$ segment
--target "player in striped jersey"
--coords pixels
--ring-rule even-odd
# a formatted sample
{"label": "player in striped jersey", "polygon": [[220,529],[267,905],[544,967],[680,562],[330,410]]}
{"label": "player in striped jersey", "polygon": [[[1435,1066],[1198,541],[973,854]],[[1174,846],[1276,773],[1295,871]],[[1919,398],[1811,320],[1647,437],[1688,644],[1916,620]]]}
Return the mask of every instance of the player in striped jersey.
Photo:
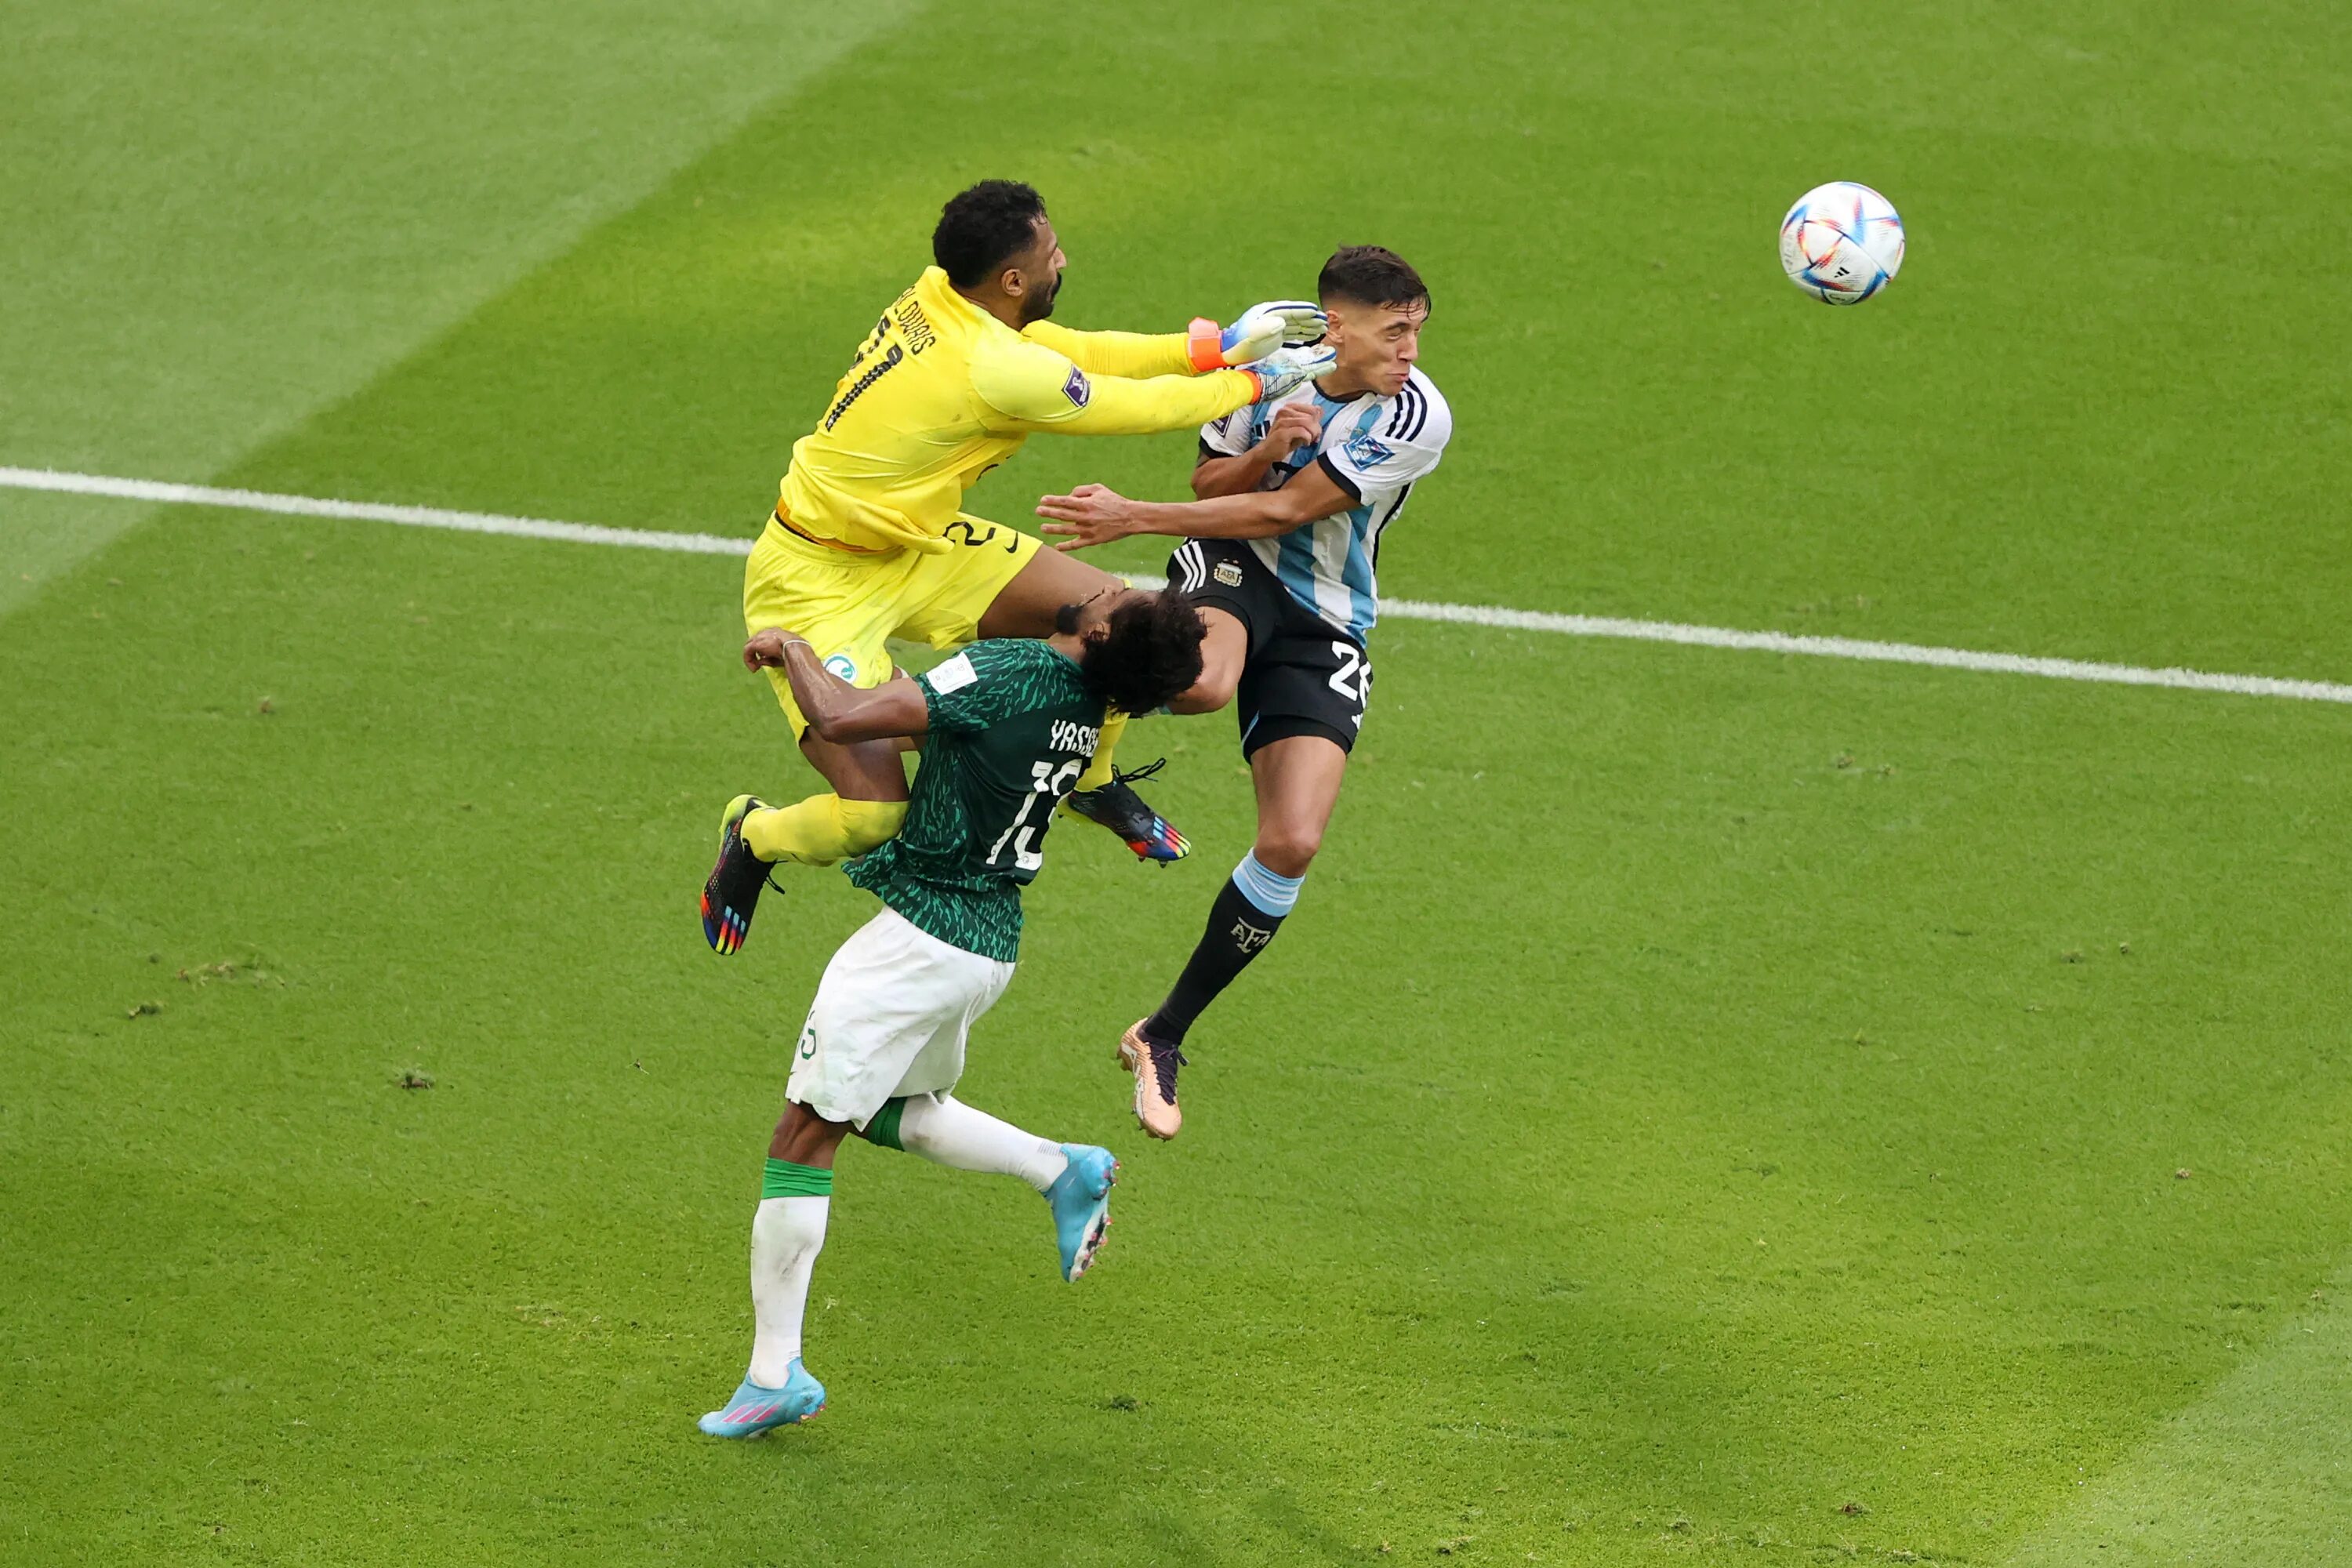
{"label": "player in striped jersey", "polygon": [[1171,1139],[1181,1126],[1175,1085],[1186,1033],[1202,1010],[1271,940],[1294,904],[1339,796],[1347,758],[1360,727],[1372,673],[1364,641],[1378,615],[1378,547],[1418,482],[1438,465],[1452,429],[1447,403],[1415,364],[1431,300],[1418,274],[1391,250],[1356,246],[1333,255],[1318,281],[1335,363],[1320,378],[1241,408],[1203,426],[1192,503],[1139,503],[1095,484],[1041,500],[1038,510],[1066,551],[1139,533],[1183,538],[1171,560],[1170,579],[1200,604],[1207,628],[1202,680],[1171,706],[1178,712],[1205,712],[1236,701],[1244,756],[1250,764],[1259,809],[1256,840],[1216,900],[1204,935],[1164,1003],[1123,1036],[1119,1058],[1136,1075],[1135,1110],[1147,1133]]}

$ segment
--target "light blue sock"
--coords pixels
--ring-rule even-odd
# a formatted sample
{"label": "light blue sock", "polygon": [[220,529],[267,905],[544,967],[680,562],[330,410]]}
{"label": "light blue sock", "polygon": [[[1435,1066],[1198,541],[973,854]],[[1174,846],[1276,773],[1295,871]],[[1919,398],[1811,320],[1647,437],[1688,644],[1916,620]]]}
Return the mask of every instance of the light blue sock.
{"label": "light blue sock", "polygon": [[1233,880],[1247,900],[1265,915],[1276,919],[1286,916],[1296,905],[1305,877],[1287,877],[1273,872],[1257,860],[1253,850],[1245,855],[1233,873]]}

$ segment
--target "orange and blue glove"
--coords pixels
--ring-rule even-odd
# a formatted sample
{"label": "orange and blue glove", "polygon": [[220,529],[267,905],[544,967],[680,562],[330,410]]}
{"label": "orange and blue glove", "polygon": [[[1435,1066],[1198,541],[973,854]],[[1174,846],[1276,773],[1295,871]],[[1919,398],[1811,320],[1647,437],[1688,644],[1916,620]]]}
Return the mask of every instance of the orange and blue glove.
{"label": "orange and blue glove", "polygon": [[1254,375],[1258,383],[1258,393],[1255,402],[1262,404],[1282,397],[1303,384],[1329,373],[1336,362],[1336,352],[1327,347],[1316,346],[1279,347],[1259,361],[1238,367]]}
{"label": "orange and blue glove", "polygon": [[1249,365],[1285,347],[1301,347],[1322,342],[1327,325],[1324,311],[1312,301],[1277,300],[1253,305],[1242,313],[1232,325],[1222,327],[1205,317],[1192,321],[1187,333],[1188,356],[1194,371],[1202,373]]}

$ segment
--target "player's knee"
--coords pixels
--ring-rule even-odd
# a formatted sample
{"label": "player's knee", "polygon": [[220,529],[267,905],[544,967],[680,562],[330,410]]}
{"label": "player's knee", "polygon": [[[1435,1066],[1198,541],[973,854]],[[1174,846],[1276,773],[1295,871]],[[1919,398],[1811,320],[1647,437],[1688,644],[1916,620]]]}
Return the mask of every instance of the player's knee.
{"label": "player's knee", "polygon": [[908,1152],[924,1154],[935,1152],[936,1112],[952,1100],[945,1092],[926,1092],[902,1098],[893,1102],[900,1109],[893,1128],[898,1142],[896,1146]]}
{"label": "player's knee", "polygon": [[846,1123],[830,1122],[810,1106],[795,1100],[788,1100],[772,1138],[769,1149],[770,1157],[804,1166],[830,1162],[830,1152],[837,1145],[847,1128]]}
{"label": "player's knee", "polygon": [[845,858],[861,855],[881,846],[897,833],[908,812],[907,801],[887,802],[842,799],[838,805],[843,841],[849,847]]}
{"label": "player's knee", "polygon": [[1262,828],[1254,849],[1256,858],[1265,868],[1282,877],[1304,877],[1319,849],[1322,837],[1321,828],[1297,825],[1274,824]]}

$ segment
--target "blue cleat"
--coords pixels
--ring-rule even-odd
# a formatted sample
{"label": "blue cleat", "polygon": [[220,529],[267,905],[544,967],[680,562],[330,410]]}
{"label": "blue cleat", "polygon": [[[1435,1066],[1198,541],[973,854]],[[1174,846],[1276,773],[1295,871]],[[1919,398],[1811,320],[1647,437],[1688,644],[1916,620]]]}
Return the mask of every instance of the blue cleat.
{"label": "blue cleat", "polygon": [[762,1388],[746,1378],[723,1409],[706,1414],[697,1423],[701,1431],[713,1436],[736,1438],[754,1436],[779,1426],[803,1423],[819,1415],[826,1405],[825,1388],[807,1372],[797,1356],[791,1363],[783,1389]]}
{"label": "blue cleat", "polygon": [[1063,1279],[1074,1282],[1089,1268],[1104,1241],[1109,1221],[1108,1207],[1109,1191],[1116,1179],[1118,1162],[1108,1150],[1095,1146],[1062,1144],[1068,1165],[1045,1194],[1055,1218]]}

